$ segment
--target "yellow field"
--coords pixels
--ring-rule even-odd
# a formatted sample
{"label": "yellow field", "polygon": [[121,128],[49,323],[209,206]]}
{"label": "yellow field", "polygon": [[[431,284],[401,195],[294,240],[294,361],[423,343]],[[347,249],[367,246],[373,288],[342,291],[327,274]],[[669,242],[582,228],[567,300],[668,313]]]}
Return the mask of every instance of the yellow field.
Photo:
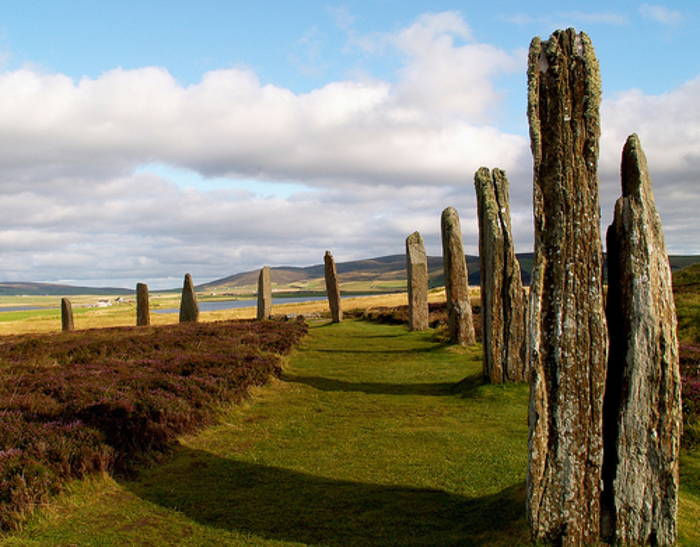
{"label": "yellow field", "polygon": [[[74,318],[76,329],[99,328],[134,325],[136,312],[133,300],[103,308],[92,307],[87,309],[80,307],[94,305],[100,297],[88,295],[70,296],[75,314]],[[50,317],[40,316],[0,322],[0,335],[6,335],[60,331],[60,318],[56,312]],[[381,295],[361,296],[343,299],[343,310],[360,309],[365,310],[385,306],[405,305],[408,301],[406,292]],[[273,314],[301,314],[324,313],[329,311],[327,299],[300,303],[289,303],[273,306]],[[200,320],[204,322],[234,319],[250,319],[256,317],[256,307],[201,312]],[[39,306],[55,306],[61,297],[52,296],[48,297],[25,297],[18,303],[18,297],[0,297],[0,306],[18,305]],[[150,299],[152,309],[178,308],[179,304],[179,295],[167,294],[162,295],[152,294]],[[161,314],[151,312],[151,322],[155,325],[173,324],[178,322],[178,313]],[[440,302],[445,300],[444,288],[430,291],[429,302]],[[473,305],[478,303],[479,289],[474,287],[471,291]]]}

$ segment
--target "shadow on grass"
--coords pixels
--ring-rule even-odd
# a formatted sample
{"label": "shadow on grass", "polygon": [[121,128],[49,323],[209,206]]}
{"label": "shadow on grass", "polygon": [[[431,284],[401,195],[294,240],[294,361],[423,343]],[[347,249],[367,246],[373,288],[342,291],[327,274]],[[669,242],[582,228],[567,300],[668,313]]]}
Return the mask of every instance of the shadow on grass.
{"label": "shadow on grass", "polygon": [[331,348],[315,348],[308,350],[310,351],[322,353],[343,354],[404,354],[427,353],[434,352],[449,346],[451,344],[441,343],[429,347],[421,348],[395,349],[349,349],[343,348],[339,349]]}
{"label": "shadow on grass", "polygon": [[166,464],[143,472],[138,482],[129,482],[124,485],[142,499],[179,512],[206,526],[252,534],[267,539],[329,545],[479,545],[484,543],[509,545],[520,544],[527,539],[527,527],[524,517],[524,484],[513,485],[496,494],[477,498],[469,498],[435,490],[328,479],[290,470],[227,459],[206,452],[181,447]]}
{"label": "shadow on grass", "polygon": [[310,321],[307,322],[309,330],[322,329],[338,325],[329,319],[326,320],[316,320],[312,322]]}
{"label": "shadow on grass", "polygon": [[481,374],[470,376],[457,383],[451,382],[429,383],[398,383],[376,382],[353,382],[316,376],[306,376],[290,374],[285,372],[280,378],[284,381],[303,384],[322,391],[337,392],[359,392],[367,394],[406,395],[422,395],[449,396],[457,394],[463,397],[468,397],[480,386],[484,383]]}
{"label": "shadow on grass", "polygon": [[348,336],[351,338],[376,339],[374,338],[395,338],[404,337],[408,335],[408,331],[395,334],[384,334],[360,335]]}

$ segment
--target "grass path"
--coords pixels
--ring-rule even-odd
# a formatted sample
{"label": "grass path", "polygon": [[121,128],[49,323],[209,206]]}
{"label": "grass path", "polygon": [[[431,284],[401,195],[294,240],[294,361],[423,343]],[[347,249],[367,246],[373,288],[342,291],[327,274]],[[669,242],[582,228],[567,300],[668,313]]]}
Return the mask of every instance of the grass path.
{"label": "grass path", "polygon": [[[357,545],[380,544],[412,545],[487,544],[512,546],[526,544],[528,533],[523,514],[527,434],[527,385],[500,387],[480,384],[480,349],[460,350],[432,342],[430,333],[409,333],[402,327],[347,321],[339,325],[317,324],[291,358],[282,379],[256,392],[252,402],[226,410],[220,424],[183,439],[180,447],[160,464],[142,471],[134,481],[115,481],[108,476],[75,483],[20,534],[7,538],[2,545]],[[682,510],[683,518],[691,523],[699,516],[700,487],[692,479]],[[688,546],[700,540],[691,530],[684,535]],[[688,461],[696,474],[700,466],[697,457]]]}

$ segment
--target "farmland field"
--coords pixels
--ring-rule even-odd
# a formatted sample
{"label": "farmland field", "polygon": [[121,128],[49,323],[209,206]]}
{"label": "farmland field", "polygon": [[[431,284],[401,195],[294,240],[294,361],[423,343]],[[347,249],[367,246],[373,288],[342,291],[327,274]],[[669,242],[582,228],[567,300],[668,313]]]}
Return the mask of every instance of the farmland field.
{"label": "farmland field", "polygon": [[[0,312],[0,335],[30,333],[53,332],[60,330],[60,297],[52,296],[29,297],[9,296],[0,296],[0,307],[33,306],[56,308],[50,309],[10,312]],[[132,296],[121,303],[114,303],[114,297],[110,298],[112,305],[105,307],[96,307],[96,303],[104,297],[93,295],[70,296],[73,305],[76,329],[82,329],[125,326],[135,325],[136,306]],[[180,301],[180,293],[154,293],[150,295],[151,322],[156,325],[174,324],[178,322],[178,313],[153,313],[159,309],[178,308]],[[364,309],[382,306],[394,306],[406,303],[406,293],[394,293],[352,297],[343,300],[344,309],[360,308]],[[300,313],[323,313],[328,311],[327,300],[277,305],[273,299],[273,314]],[[248,307],[207,312],[201,312],[200,317],[202,321],[215,321],[256,318],[256,307]],[[431,302],[444,301],[444,291],[439,289],[431,291]],[[221,297],[208,297],[204,295],[197,295],[203,301],[210,300],[221,301]],[[478,297],[478,288],[472,291],[474,302]]]}

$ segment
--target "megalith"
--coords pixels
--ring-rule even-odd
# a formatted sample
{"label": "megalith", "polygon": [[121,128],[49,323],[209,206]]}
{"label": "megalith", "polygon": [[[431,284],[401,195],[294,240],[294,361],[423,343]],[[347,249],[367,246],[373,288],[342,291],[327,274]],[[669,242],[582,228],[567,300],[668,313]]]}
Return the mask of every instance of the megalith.
{"label": "megalith", "polygon": [[340,293],[335,261],[330,251],[326,251],[324,257],[324,266],[325,282],[328,300],[331,313],[332,322],[337,323],[341,322],[343,317]]}
{"label": "megalith", "polygon": [[137,283],[136,289],[137,311],[137,326],[146,326],[150,325],[149,293],[147,284],[142,283]]}
{"label": "megalith", "polygon": [[72,308],[72,305],[69,299],[65,297],[61,299],[61,322],[63,331],[70,331],[74,330],[74,320]]}
{"label": "megalith", "polygon": [[466,346],[476,342],[469,295],[468,275],[462,240],[461,227],[457,211],[452,207],[448,207],[442,212],[441,223],[444,276],[447,303],[448,325],[449,334],[451,343]]}
{"label": "megalith", "polygon": [[616,202],[613,222],[607,231],[608,277],[607,314],[610,339],[604,420],[605,454],[603,473],[604,536],[613,543],[669,545],[675,543],[679,480],[678,469],[682,418],[681,393],[675,307],[672,290],[671,275],[660,218],[656,208],[645,156],[637,135],[631,135],[624,146],[621,165],[622,195]]}
{"label": "megalith", "polygon": [[512,237],[509,201],[509,185],[505,172],[499,169],[492,170],[482,167],[475,173],[475,183],[478,211],[482,332],[484,352],[484,376],[492,383],[519,382],[527,380],[526,329],[526,301],[520,273],[520,267],[516,256]]}
{"label": "megalith", "polygon": [[547,42],[534,37],[530,45],[528,61],[528,112],[534,172],[534,195],[535,255],[529,306],[529,350],[531,383],[529,413],[529,456],[527,482],[527,515],[535,540],[565,545],[595,544],[600,538],[601,471],[603,454],[602,417],[607,355],[607,333],[603,302],[602,263],[597,168],[600,128],[599,118],[600,86],[599,66],[589,37],[572,29],[555,31]]}
{"label": "megalith", "polygon": [[199,309],[195,291],[191,275],[188,272],[185,276],[182,292],[180,308],[179,319],[180,323],[187,322],[197,322],[199,317]]}
{"label": "megalith", "polygon": [[428,288],[429,283],[427,258],[423,240],[420,233],[416,231],[408,236],[406,240],[407,282],[409,319],[409,330],[418,331],[427,329],[429,321]]}
{"label": "megalith", "polygon": [[264,266],[260,271],[258,280],[257,303],[257,320],[268,319],[271,317],[272,309],[271,275],[269,266]]}

